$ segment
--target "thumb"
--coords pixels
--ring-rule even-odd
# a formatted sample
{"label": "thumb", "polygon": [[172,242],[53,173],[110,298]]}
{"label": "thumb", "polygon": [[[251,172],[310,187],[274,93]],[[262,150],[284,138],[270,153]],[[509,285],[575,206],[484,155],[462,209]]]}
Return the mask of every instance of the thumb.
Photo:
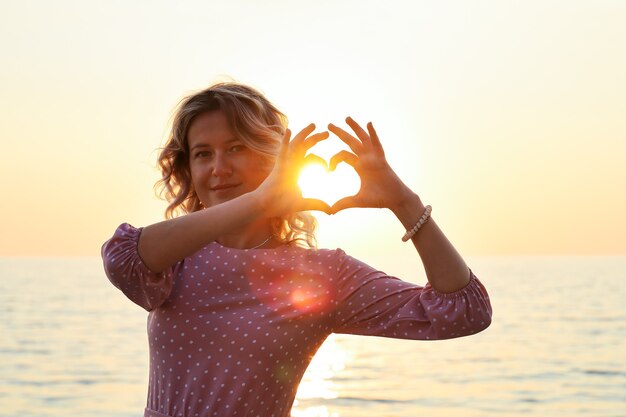
{"label": "thumb", "polygon": [[326,160],[315,154],[311,153],[304,157],[304,161],[303,162],[302,167],[304,167],[308,165],[315,165],[315,164],[319,165],[323,167],[325,171],[329,170]]}
{"label": "thumb", "polygon": [[346,209],[350,208],[359,207],[357,198],[354,196],[348,196],[350,197],[345,197],[341,199],[334,203],[332,207],[330,207],[331,213],[331,214],[335,214],[340,211]]}
{"label": "thumb", "polygon": [[329,164],[329,170],[334,171],[340,162],[345,162],[355,168],[358,158],[356,155],[345,150],[342,150],[331,157]]}
{"label": "thumb", "polygon": [[302,201],[301,206],[298,211],[306,211],[313,210],[325,212],[327,214],[333,214],[332,209],[328,204],[321,200],[312,198],[303,198]]}

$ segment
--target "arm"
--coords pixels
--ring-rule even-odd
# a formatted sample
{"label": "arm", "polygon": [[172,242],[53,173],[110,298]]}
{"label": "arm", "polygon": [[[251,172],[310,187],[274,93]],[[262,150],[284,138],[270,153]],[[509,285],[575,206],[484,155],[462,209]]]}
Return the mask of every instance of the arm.
{"label": "arm", "polygon": [[194,253],[220,236],[257,220],[261,217],[260,200],[252,193],[248,193],[234,199],[206,209],[147,226],[143,230],[138,241],[138,252],[143,261],[152,271],[161,272],[178,261]]}
{"label": "arm", "polygon": [[430,285],[422,287],[385,274],[360,261],[353,258],[338,250],[336,293],[336,308],[332,314],[333,332],[419,340],[439,340],[466,336],[482,331],[490,325],[492,310],[487,292],[478,279],[472,275],[468,284],[460,290],[450,293],[439,293]]}
{"label": "arm", "polygon": [[[361,179],[361,188],[356,195],[339,200],[331,209],[335,213],[346,208],[357,207],[388,208],[393,212],[406,229],[412,228],[424,211],[424,206],[420,198],[404,184],[387,163],[381,143],[372,124],[368,123],[366,131],[350,118],[345,120],[355,133],[356,137],[331,124],[328,128],[350,147],[353,153],[342,151],[331,158],[330,169],[334,169],[338,163],[344,161],[354,167]],[[443,293],[449,293],[464,288],[470,281],[470,272],[465,262],[437,225],[432,217],[413,237],[412,241],[424,265],[428,280],[434,289]]]}
{"label": "arm", "polygon": [[[431,217],[411,239],[414,246],[423,262],[427,277],[432,286],[438,291],[445,293],[450,293],[463,288],[469,283],[470,279],[469,269],[464,260],[442,231]],[[413,227],[423,213],[425,209],[418,195],[407,188],[402,197],[402,202],[391,208],[395,215],[407,230]]]}
{"label": "arm", "polygon": [[138,244],[138,251],[142,260],[149,269],[155,272],[161,272],[180,260],[194,253],[209,243],[226,234],[241,230],[255,221],[261,221],[298,211],[311,210],[329,211],[330,207],[322,201],[302,198],[301,193],[297,185],[297,173],[306,159],[310,159],[312,156],[305,157],[306,152],[318,142],[328,137],[328,133],[324,132],[311,135],[316,126],[311,123],[290,141],[291,132],[287,130],[284,136],[273,168],[266,179],[256,190],[220,204],[192,213],[145,227],[140,236]]}

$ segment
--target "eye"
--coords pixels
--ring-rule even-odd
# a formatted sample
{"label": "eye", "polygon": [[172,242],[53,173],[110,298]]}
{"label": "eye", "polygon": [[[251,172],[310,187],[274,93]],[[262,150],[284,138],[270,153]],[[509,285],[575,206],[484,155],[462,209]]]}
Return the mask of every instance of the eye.
{"label": "eye", "polygon": [[203,151],[199,151],[195,153],[194,157],[197,158],[206,158],[211,156],[213,152],[204,150]]}
{"label": "eye", "polygon": [[229,150],[231,152],[240,152],[244,150],[245,148],[245,146],[240,144],[232,146]]}

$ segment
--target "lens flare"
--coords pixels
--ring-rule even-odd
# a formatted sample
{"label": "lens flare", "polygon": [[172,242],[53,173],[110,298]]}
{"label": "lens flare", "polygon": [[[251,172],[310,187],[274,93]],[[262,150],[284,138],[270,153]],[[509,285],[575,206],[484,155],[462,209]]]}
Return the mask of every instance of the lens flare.
{"label": "lens flare", "polygon": [[269,310],[283,318],[293,318],[311,314],[316,314],[324,311],[328,308],[333,296],[333,290],[326,273],[318,268],[317,264],[313,265],[303,261],[298,268],[291,268],[287,270],[283,263],[268,258],[264,255],[255,258],[249,265],[247,276],[252,290],[259,301],[267,306]]}
{"label": "lens flare", "polygon": [[304,312],[316,311],[326,307],[329,293],[325,285],[304,278],[296,287],[291,289],[290,299],[293,306],[299,311]]}

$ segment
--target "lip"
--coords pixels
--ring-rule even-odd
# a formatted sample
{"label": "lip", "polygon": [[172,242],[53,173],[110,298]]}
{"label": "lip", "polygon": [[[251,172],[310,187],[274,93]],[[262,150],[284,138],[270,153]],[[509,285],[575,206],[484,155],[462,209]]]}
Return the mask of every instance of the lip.
{"label": "lip", "polygon": [[213,191],[218,191],[227,190],[235,187],[239,185],[240,184],[219,184],[211,187],[209,188]]}

